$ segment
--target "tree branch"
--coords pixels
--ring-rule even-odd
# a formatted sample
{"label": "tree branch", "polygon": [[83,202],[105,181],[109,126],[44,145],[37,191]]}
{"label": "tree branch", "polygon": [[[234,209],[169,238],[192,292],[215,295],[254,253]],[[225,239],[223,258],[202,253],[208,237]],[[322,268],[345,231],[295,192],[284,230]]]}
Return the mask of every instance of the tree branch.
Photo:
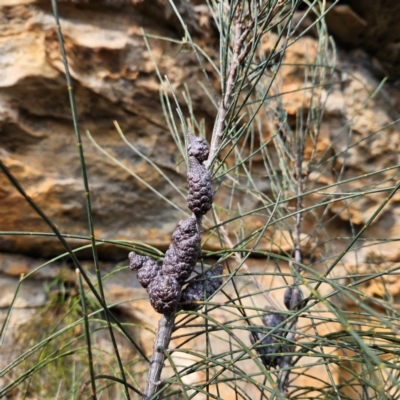
{"label": "tree branch", "polygon": [[150,363],[150,367],[145,390],[143,397],[144,400],[150,400],[156,393],[161,383],[160,379],[165,359],[164,349],[168,348],[170,342],[175,320],[175,313],[164,315],[160,319],[153,348],[154,350]]}

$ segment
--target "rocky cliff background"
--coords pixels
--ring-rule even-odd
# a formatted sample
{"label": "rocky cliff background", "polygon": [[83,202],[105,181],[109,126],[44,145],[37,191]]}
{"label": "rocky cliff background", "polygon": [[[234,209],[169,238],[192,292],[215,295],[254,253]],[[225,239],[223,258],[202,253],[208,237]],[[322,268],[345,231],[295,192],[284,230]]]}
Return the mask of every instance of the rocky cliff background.
{"label": "rocky cliff background", "polygon": [[[160,86],[151,57],[155,57],[161,75],[167,75],[182,104],[184,90],[190,91],[195,116],[204,122],[207,133],[212,131],[216,110],[197,83],[203,81],[203,73],[192,52],[185,51],[184,44],[151,38],[152,55],[147,49],[141,31],[181,41],[184,32],[167,0],[140,0],[58,1],[66,47],[68,53],[82,132],[88,129],[100,146],[179,207],[185,208],[185,202],[145,160],[128,148],[116,131],[113,120],[117,120],[129,141],[164,172],[178,186],[185,186],[186,178],[164,117],[159,94]],[[0,157],[15,175],[28,193],[52,219],[63,233],[88,236],[85,200],[64,75],[50,1],[32,0],[1,0],[0,8]],[[344,143],[331,141],[347,122],[361,143],[349,151],[346,161],[346,178],[399,165],[400,125],[396,122],[400,115],[400,26],[396,23],[400,17],[400,3],[393,0],[340,1],[327,16],[327,25],[337,44],[337,61],[343,83],[334,87],[326,107],[323,125],[325,146],[331,146],[339,153]],[[103,156],[84,135],[83,139],[92,194],[93,218],[97,237],[106,240],[127,240],[144,242],[163,251],[168,246],[175,223],[185,215],[161,199],[139,180]],[[21,274],[25,274],[63,251],[58,241],[48,236],[29,236],[29,232],[49,232],[48,228],[10,184],[0,173],[0,315],[4,318]],[[39,309],[46,307],[54,294],[74,289],[75,276],[66,257],[42,269],[22,287],[10,325],[14,327],[6,339],[8,344],[17,342],[21,334],[17,328],[32,322]],[[294,66],[283,69],[283,89],[294,93],[284,96],[284,108],[294,120],[303,100],[297,89],[302,87],[304,77],[296,64],[316,51],[316,38],[311,31],[288,49],[285,61]],[[176,1],[193,36],[214,59],[218,60],[218,37],[211,16],[202,1]],[[371,236],[384,239],[400,237],[398,195],[371,227]],[[391,267],[400,261],[400,250],[393,243],[360,251],[357,262],[368,269],[371,260],[382,259]],[[107,284],[108,297],[115,300],[142,295],[133,275],[123,270],[118,278]],[[379,193],[349,207],[352,223],[362,226],[385,197],[386,193]],[[127,263],[127,249],[108,243],[99,246],[101,266],[105,272]],[[145,300],[136,309],[122,308],[121,316],[155,327],[156,318],[150,317]],[[349,232],[349,218],[342,214],[337,235]],[[391,297],[400,299],[400,284],[395,280],[389,283]],[[381,286],[372,285],[368,289],[373,296],[383,297]],[[369,100],[384,77],[389,77],[378,94]],[[14,349],[6,346],[7,352],[1,362],[11,359]],[[72,237],[69,242],[76,247],[87,243]],[[207,71],[215,80],[214,90],[220,89],[212,68]],[[90,252],[81,254],[82,259],[90,266]],[[350,257],[344,260],[348,268],[355,261]],[[9,234],[18,231],[28,232],[25,236]],[[358,189],[349,182],[348,192]],[[305,17],[304,28],[311,22]],[[303,18],[300,9],[296,18]],[[149,339],[145,336],[140,339],[145,343]]]}

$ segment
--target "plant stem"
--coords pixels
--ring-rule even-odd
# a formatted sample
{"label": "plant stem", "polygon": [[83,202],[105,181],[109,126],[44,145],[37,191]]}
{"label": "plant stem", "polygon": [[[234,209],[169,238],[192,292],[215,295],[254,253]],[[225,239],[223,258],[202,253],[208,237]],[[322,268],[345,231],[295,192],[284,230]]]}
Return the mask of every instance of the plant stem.
{"label": "plant stem", "polygon": [[[297,196],[296,205],[296,216],[293,237],[294,245],[293,256],[295,263],[291,262],[291,269],[295,271],[291,297],[289,307],[293,311],[300,300],[299,277],[301,271],[300,266],[303,262],[303,257],[301,247],[301,224],[303,216],[302,210],[303,204],[304,182],[306,178],[302,179],[303,173],[302,165],[304,156],[304,151],[303,138],[300,131],[296,140],[290,139],[284,131],[286,138],[290,140],[292,156],[294,160],[294,170],[296,182],[296,192]],[[288,389],[289,381],[290,369],[285,369],[280,373],[279,388],[282,395],[285,396]],[[286,335],[287,342],[290,343],[294,342],[296,338],[297,319],[287,324],[286,327],[289,331]],[[293,356],[284,356],[284,367],[291,367]],[[285,352],[295,353],[295,346],[289,346]],[[308,175],[308,169],[305,173]]]}
{"label": "plant stem", "polygon": [[[92,209],[89,185],[83,148],[78,120],[78,116],[74,94],[72,80],[70,73],[59,16],[57,0],[52,0],[51,3],[56,24],[57,34],[61,52],[64,68],[71,109],[72,116],[79,156],[84,187],[85,191],[85,199],[87,211],[88,223],[92,247],[92,251],[100,298],[107,309],[107,304],[103,287],[96,244],[94,228],[92,217]],[[113,328],[109,314],[105,311],[105,315],[111,340],[123,382],[126,383],[126,377],[121,357],[119,351]],[[130,396],[128,386],[124,383],[125,398],[129,400]],[[92,383],[94,388],[93,371],[91,370]],[[90,363],[92,356],[90,350],[88,356]],[[94,390],[93,398],[97,397]]]}
{"label": "plant stem", "polygon": [[[259,291],[264,296],[271,307],[278,309],[277,305],[269,293],[265,291],[262,285],[252,274],[249,267],[244,261],[242,264],[242,259],[237,251],[233,255],[233,257],[240,266],[241,262],[242,266],[248,275],[249,280],[251,280],[254,285]],[[232,242],[224,226],[222,224],[219,228],[222,236],[227,246],[232,249],[235,247]],[[216,220],[219,225],[221,222],[216,214]]]}
{"label": "plant stem", "polygon": [[247,47],[241,53],[244,42],[250,32],[250,27],[244,30],[243,25],[239,20],[240,9],[237,9],[235,13],[234,22],[234,43],[235,43],[225,88],[223,88],[224,93],[219,105],[218,115],[212,136],[209,156],[206,165],[212,174],[212,172],[218,148],[222,138],[228,113],[233,97],[233,91],[239,67],[248,51]]}
{"label": "plant stem", "polygon": [[165,359],[165,355],[164,350],[168,349],[175,321],[175,313],[170,314],[166,314],[162,316],[159,322],[153,349],[153,354],[150,363],[150,367],[146,385],[145,393],[143,395],[143,399],[148,400],[152,399],[161,383],[160,379]]}
{"label": "plant stem", "polygon": [[[222,97],[219,103],[218,116],[213,131],[212,135],[208,160],[205,163],[206,168],[212,173],[216,159],[220,143],[222,139],[230,110],[235,95],[234,91],[237,80],[238,72],[245,61],[250,49],[251,42],[244,44],[255,24],[254,18],[247,24],[244,23],[243,8],[236,5],[233,15],[234,34],[233,47],[233,51],[228,70],[226,84],[222,88]],[[168,348],[170,341],[175,319],[175,313],[167,315],[163,315],[159,322],[159,325],[155,340],[145,392],[142,396],[146,400],[155,399],[159,396],[154,397],[161,383],[160,379],[165,359],[165,355],[164,351]],[[227,232],[223,229],[224,235],[224,239],[232,246]],[[202,223],[202,217],[196,217],[199,231]],[[270,303],[275,304],[267,292],[266,296]],[[258,288],[256,280],[253,280]],[[222,75],[226,72],[222,70]],[[174,7],[173,2],[170,3]]]}
{"label": "plant stem", "polygon": [[92,393],[91,398],[95,400],[97,399],[97,393],[95,381],[95,375],[94,370],[92,349],[91,342],[89,321],[87,311],[85,293],[83,288],[83,284],[81,275],[79,270],[77,267],[76,272],[81,300],[82,309],[84,321],[85,338],[87,347],[88,356],[88,360],[91,382]]}

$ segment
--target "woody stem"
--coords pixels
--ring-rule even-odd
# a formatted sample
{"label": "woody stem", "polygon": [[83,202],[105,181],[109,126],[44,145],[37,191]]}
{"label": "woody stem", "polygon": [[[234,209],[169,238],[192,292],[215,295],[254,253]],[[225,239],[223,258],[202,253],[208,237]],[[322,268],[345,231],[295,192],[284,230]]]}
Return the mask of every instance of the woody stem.
{"label": "woody stem", "polygon": [[164,366],[165,356],[164,350],[168,348],[174,326],[175,318],[175,312],[170,314],[164,314],[160,319],[153,348],[153,354],[150,363],[150,367],[145,390],[143,397],[144,400],[157,399],[152,397],[156,394],[161,383],[160,379],[162,370]]}

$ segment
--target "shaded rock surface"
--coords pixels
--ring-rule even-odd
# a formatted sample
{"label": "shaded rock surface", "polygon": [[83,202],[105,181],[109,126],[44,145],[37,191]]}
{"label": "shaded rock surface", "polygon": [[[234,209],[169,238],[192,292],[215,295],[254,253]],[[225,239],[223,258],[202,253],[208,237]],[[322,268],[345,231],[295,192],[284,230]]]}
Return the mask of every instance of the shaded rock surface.
{"label": "shaded rock surface", "polygon": [[[159,99],[160,86],[151,58],[156,57],[162,75],[168,73],[171,84],[180,96],[185,82],[193,94],[194,108],[209,121],[213,111],[205,97],[198,91],[196,81],[203,77],[192,53],[179,52],[179,46],[162,40],[149,39],[152,55],[146,49],[140,28],[157,35],[180,38],[179,26],[174,19],[168,0],[155,2],[110,2],[59,2],[61,21],[72,75],[92,197],[93,216],[97,235],[106,238],[124,238],[132,240],[142,240],[165,248],[175,224],[187,212],[185,202],[147,162],[128,147],[119,136],[112,122],[117,119],[128,141],[148,157],[178,186],[185,186],[185,167],[177,167],[179,156],[166,125]],[[1,158],[17,177],[29,195],[36,201],[64,233],[87,234],[86,209],[78,155],[60,54],[53,17],[47,1],[34,1],[24,5],[0,5],[0,16],[7,22],[0,38],[1,68],[0,91]],[[50,231],[1,174],[0,180],[1,218],[3,231]],[[56,241],[46,238],[2,237],[0,241],[0,250],[25,253],[37,256],[57,254],[61,248]],[[93,147],[83,133],[88,129],[97,142],[131,171],[184,211],[178,211],[129,173],[123,170]],[[196,32],[198,23],[192,8],[182,3]],[[102,256],[110,258],[118,256],[118,250],[107,249]]]}
{"label": "shaded rock surface", "polygon": [[400,15],[400,3],[395,0],[341,0],[338,5],[333,8],[331,13],[328,14],[327,23],[330,30],[342,43],[352,46],[362,46],[372,54],[380,64],[380,66],[376,66],[375,70],[380,71],[382,76],[389,74],[392,78],[397,79],[400,77],[400,28],[397,22]]}

